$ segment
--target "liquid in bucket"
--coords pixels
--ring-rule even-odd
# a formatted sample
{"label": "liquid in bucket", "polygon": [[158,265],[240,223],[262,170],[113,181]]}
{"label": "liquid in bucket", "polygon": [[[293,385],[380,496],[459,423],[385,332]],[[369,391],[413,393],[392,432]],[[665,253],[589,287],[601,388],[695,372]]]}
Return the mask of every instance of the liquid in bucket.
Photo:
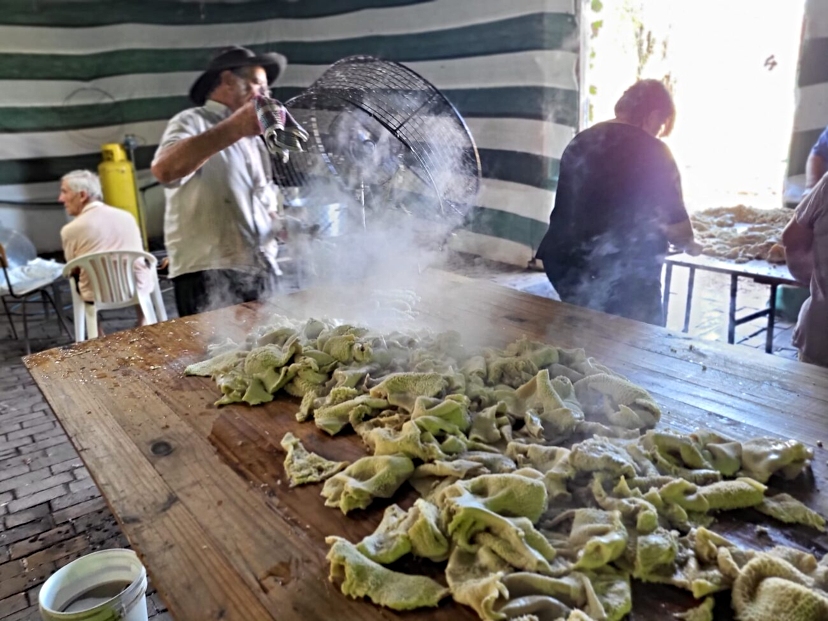
{"label": "liquid in bucket", "polygon": [[98,585],[90,589],[79,594],[64,607],[60,612],[82,612],[93,608],[118,596],[130,586],[131,582],[127,581],[113,581]]}
{"label": "liquid in bucket", "polygon": [[134,551],[122,549],[108,549],[86,555],[66,565],[50,576],[41,589],[38,596],[39,611],[42,621],[147,621],[148,615],[145,595],[147,586],[146,571]]}

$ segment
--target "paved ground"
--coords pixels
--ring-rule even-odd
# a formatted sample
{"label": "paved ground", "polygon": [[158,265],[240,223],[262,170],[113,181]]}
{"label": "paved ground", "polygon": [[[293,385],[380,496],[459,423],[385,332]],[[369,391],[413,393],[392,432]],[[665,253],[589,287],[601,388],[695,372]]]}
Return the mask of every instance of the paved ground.
{"label": "paved ground", "polygon": [[[4,316],[0,315],[0,620],[38,620],[37,597],[40,586],[54,571],[80,556],[99,549],[129,546],[83,465],[21,361],[24,350],[22,342],[14,340]],[[728,277],[701,272],[697,274],[691,334],[705,340],[725,341]],[[506,268],[483,261],[458,259],[451,262],[450,269],[475,277],[488,279],[539,295],[551,296],[551,289],[543,274]],[[71,342],[65,334],[60,334],[53,316],[50,321],[40,320],[33,330],[32,350],[36,351]],[[680,330],[683,320],[685,281],[680,269],[675,269],[669,327]],[[739,293],[740,313],[761,309],[767,301],[767,288],[745,283]],[[765,342],[763,319],[738,327],[737,336],[742,345],[762,350]],[[790,344],[791,322],[780,321],[774,341],[776,355],[795,357],[796,353]],[[128,309],[104,316],[102,324],[107,333],[132,327],[135,315]],[[171,617],[151,588],[147,603],[150,618],[160,621]],[[176,316],[171,296],[167,291],[165,298],[170,318]],[[66,289],[63,300],[70,299]]]}

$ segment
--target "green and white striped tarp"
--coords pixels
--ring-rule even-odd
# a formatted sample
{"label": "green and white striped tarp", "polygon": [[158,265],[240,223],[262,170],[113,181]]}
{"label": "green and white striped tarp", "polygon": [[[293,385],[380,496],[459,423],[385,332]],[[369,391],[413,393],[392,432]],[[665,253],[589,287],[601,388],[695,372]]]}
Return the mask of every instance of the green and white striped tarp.
{"label": "green and white striped tarp", "polygon": [[[12,203],[55,201],[58,176],[74,168],[97,168],[100,144],[135,133],[143,142],[137,153],[138,168],[146,171],[167,119],[189,105],[186,94],[216,48],[237,43],[261,51],[280,51],[291,63],[273,93],[283,101],[303,90],[335,60],[353,54],[369,54],[405,63],[441,89],[464,116],[478,144],[485,180],[468,224],[457,238],[457,248],[492,258],[523,264],[530,259],[546,228],[553,201],[559,156],[578,125],[579,98],[577,72],[579,33],[573,0],[330,0],[214,2],[103,0],[4,0],[0,18],[0,163],[0,221],[28,233],[43,251],[60,246],[57,232],[66,219],[59,207],[35,208]],[[150,205],[151,217],[158,213],[158,205]]]}
{"label": "green and white striped tarp", "polygon": [[785,202],[789,204],[797,203],[804,188],[806,160],[812,147],[828,123],[828,41],[828,0],[806,0],[796,91],[796,106],[793,131],[788,163],[788,170],[785,188]]}

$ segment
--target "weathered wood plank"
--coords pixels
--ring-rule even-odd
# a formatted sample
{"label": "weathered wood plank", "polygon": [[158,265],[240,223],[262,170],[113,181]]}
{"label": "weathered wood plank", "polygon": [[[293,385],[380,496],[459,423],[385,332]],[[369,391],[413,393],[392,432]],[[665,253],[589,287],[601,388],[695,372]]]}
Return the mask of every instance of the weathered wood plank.
{"label": "weathered wood plank", "polygon": [[[240,338],[257,322],[275,312],[339,316],[336,298],[313,293],[282,298],[265,307],[245,305],[156,325],[29,357],[26,362],[130,539],[143,558],[163,598],[176,618],[303,619],[318,617],[321,610],[336,610],[339,619],[395,618],[392,613],[342,597],[328,581],[323,536],[338,533],[354,541],[373,529],[384,505],[379,504],[351,519],[323,506],[318,485],[287,491],[279,440],[288,429],[303,439],[307,447],[333,459],[357,459],[364,451],[355,436],[329,439],[311,424],[297,424],[293,417],[298,403],[284,398],[254,409],[239,405],[217,410],[215,386],[207,379],[182,377],[185,365],[203,358],[207,343],[228,336]],[[758,435],[792,436],[814,446],[819,439],[828,442],[828,374],[822,369],[738,348],[692,342],[683,335],[443,273],[432,273],[420,291],[419,322],[437,329],[456,329],[474,344],[501,346],[523,335],[567,347],[583,347],[588,353],[651,391],[665,411],[664,424],[687,432],[702,426],[742,439]],[[412,618],[473,618],[469,610],[445,604],[437,610],[405,615]],[[828,497],[803,482],[797,492],[812,506],[828,513]],[[824,452],[817,448],[816,477],[827,476]],[[634,619],[656,619],[645,613]]]}

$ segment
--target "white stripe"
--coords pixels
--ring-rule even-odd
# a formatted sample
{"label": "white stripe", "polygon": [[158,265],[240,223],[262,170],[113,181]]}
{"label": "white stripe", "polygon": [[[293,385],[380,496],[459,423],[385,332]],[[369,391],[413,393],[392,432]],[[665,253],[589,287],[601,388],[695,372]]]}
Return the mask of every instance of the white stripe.
{"label": "white stripe", "polygon": [[797,101],[793,131],[805,131],[825,128],[828,123],[828,83],[821,83],[799,88],[797,94]]}
{"label": "white stripe", "polygon": [[[577,88],[575,69],[578,54],[559,51],[535,51],[461,59],[405,63],[412,69],[441,89],[513,87],[524,86],[544,86],[572,90]],[[3,81],[4,91],[7,95],[4,105],[58,106],[68,104],[98,103],[143,98],[164,97],[186,95],[200,72],[173,72],[157,74],[136,74],[103,78],[88,82],[47,80],[29,81]],[[326,70],[328,66],[314,65],[293,65],[288,67],[283,77],[276,85],[285,87],[307,87]]]}
{"label": "white stripe", "polygon": [[[9,160],[42,157],[60,157],[99,152],[101,144],[109,142],[121,142],[127,133],[137,136],[141,145],[154,145],[158,143],[168,120],[162,120],[61,131],[0,134],[0,160]],[[558,159],[573,135],[571,127],[546,122],[520,119],[505,119],[471,118],[466,121],[479,148],[498,149],[523,152]]]}
{"label": "white stripe", "polygon": [[543,225],[547,225],[554,204],[555,192],[511,182],[493,179],[482,179],[480,192],[474,202],[480,206],[510,213],[538,221]]}
{"label": "white stripe", "polygon": [[134,134],[139,140],[139,145],[154,145],[158,143],[167,123],[163,120],[122,125],[118,125],[52,132],[14,133],[0,134],[0,160],[9,160],[41,157],[45,158],[71,156],[92,153],[99,153],[102,144],[112,142],[123,142],[125,134]]}
{"label": "white stripe", "polygon": [[15,202],[50,203],[56,203],[59,191],[59,181],[51,181],[47,182],[10,185],[0,185],[0,203],[7,201]]}
{"label": "white stripe", "polygon": [[[59,192],[60,181],[56,181],[10,185],[0,185],[0,205],[6,201],[32,203],[49,203],[45,208],[61,210],[62,206],[56,204]],[[144,188],[149,185],[156,182],[149,170],[139,170],[137,174],[139,188]]]}
{"label": "white stripe", "polygon": [[0,52],[24,53],[85,54],[128,48],[155,49],[208,47],[212,49],[241,43],[251,45],[283,40],[298,41],[317,41],[353,38],[375,35],[396,35],[447,29],[517,17],[538,12],[574,13],[574,0],[474,0],[474,9],[470,10],[470,3],[456,0],[438,0],[425,7],[421,5],[363,10],[336,16],[301,19],[274,19],[248,23],[197,25],[189,26],[169,25],[122,24],[89,28],[0,26]]}
{"label": "white stripe", "polygon": [[[480,192],[474,202],[480,206],[502,211],[535,220],[544,225],[548,223],[548,219],[554,202],[554,192],[506,181],[491,179],[482,179]],[[37,202],[56,203],[59,189],[59,181],[0,186],[0,203],[5,201],[20,202]],[[147,169],[138,172],[138,187],[146,187],[156,181]]]}
{"label": "white stripe", "polygon": [[25,207],[13,205],[6,205],[0,202],[0,221],[6,227],[20,232],[32,241],[39,253],[57,251],[61,250],[60,229],[69,221],[62,207],[49,208]]}
{"label": "white stripe", "polygon": [[465,230],[460,230],[450,238],[449,247],[453,250],[481,256],[487,259],[525,267],[532,258],[532,249],[522,244],[508,240],[475,233]]}
{"label": "white stripe", "polygon": [[574,129],[568,126],[547,122],[519,119],[468,118],[466,122],[479,148],[498,149],[529,153],[559,160],[565,148],[574,136]]}

